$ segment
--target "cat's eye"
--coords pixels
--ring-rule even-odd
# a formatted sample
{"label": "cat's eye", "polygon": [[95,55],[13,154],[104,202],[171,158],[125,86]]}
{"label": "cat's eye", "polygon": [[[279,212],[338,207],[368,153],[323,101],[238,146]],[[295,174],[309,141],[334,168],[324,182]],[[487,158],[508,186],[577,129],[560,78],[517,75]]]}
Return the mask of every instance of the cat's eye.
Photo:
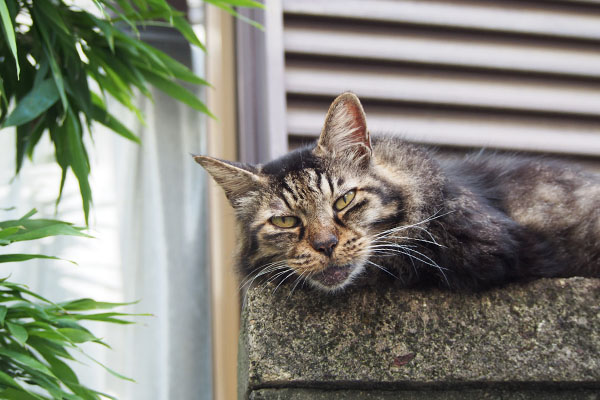
{"label": "cat's eye", "polygon": [[338,198],[334,204],[334,206],[335,210],[340,211],[347,207],[352,201],[354,199],[356,191],[354,190],[350,190],[345,194],[339,198]]}
{"label": "cat's eye", "polygon": [[299,218],[292,216],[273,216],[270,220],[272,224],[278,227],[283,228],[292,228],[298,225],[300,221]]}

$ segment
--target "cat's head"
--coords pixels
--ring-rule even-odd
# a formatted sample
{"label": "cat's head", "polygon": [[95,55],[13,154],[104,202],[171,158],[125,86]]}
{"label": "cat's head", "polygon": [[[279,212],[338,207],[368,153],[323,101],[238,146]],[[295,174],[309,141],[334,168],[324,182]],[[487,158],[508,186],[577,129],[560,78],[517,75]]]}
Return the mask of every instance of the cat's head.
{"label": "cat's head", "polygon": [[335,99],[329,110],[319,140],[315,145],[297,150],[264,165],[253,166],[196,155],[195,160],[203,166],[224,190],[236,213],[240,229],[242,273],[250,278],[257,276],[275,276],[291,281],[304,278],[314,286],[330,291],[344,287],[363,271],[371,255],[376,252],[373,241],[391,219],[396,218],[402,209],[401,198],[389,185],[382,184],[381,171],[375,168],[371,141],[363,109],[357,97],[351,93],[344,93]]}

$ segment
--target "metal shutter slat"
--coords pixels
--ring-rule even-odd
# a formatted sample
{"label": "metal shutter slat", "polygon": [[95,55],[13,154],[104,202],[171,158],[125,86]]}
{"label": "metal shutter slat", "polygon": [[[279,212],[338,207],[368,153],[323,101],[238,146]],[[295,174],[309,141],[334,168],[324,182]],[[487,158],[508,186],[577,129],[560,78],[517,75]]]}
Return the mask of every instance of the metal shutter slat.
{"label": "metal shutter slat", "polygon": [[[367,105],[365,109],[367,114],[369,130],[375,135],[392,133],[403,137],[408,140],[424,143],[442,145],[474,147],[488,147],[500,149],[563,153],[585,155],[600,155],[600,125],[587,123],[562,123],[553,119],[513,120],[509,118],[482,116],[475,116],[463,113],[451,114],[437,111],[419,112],[412,110],[383,110]],[[321,130],[325,115],[323,107],[298,105],[291,101],[287,113],[288,132],[293,136],[316,138]],[[566,134],[570,140],[565,141]]]}
{"label": "metal shutter slat", "polygon": [[359,97],[389,101],[435,104],[450,106],[479,107],[554,113],[566,113],[597,116],[600,109],[600,92],[597,87],[578,84],[562,84],[523,80],[483,78],[475,76],[456,76],[405,71],[400,72],[375,70],[371,68],[334,68],[314,66],[302,66],[288,65],[285,74],[286,91],[291,94],[318,95],[332,98],[344,91],[352,89]]}
{"label": "metal shutter slat", "polygon": [[600,26],[596,17],[585,10],[554,9],[547,6],[533,7],[529,4],[518,5],[512,2],[509,7],[501,1],[493,2],[482,2],[456,1],[452,2],[420,1],[393,1],[383,0],[371,1],[357,0],[331,1],[309,0],[285,0],[284,5],[284,12],[290,14],[377,21],[461,29],[467,29],[579,39],[600,40]]}
{"label": "metal shutter slat", "polygon": [[497,69],[520,72],[570,75],[582,77],[600,78],[600,53],[597,48],[578,48],[571,45],[541,46],[520,41],[482,40],[472,36],[470,40],[464,37],[456,38],[446,35],[433,35],[409,33],[372,32],[366,29],[357,32],[355,28],[342,29],[308,26],[292,26],[285,30],[284,41],[285,51],[289,54],[309,56],[343,57],[347,58],[393,62],[419,63],[460,67]]}

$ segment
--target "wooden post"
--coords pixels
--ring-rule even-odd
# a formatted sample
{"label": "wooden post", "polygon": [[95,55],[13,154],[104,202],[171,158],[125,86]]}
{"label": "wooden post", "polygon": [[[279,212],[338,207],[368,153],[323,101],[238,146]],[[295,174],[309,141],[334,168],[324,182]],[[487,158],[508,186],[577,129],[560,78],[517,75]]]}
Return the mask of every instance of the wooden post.
{"label": "wooden post", "polygon": [[[239,312],[238,289],[233,267],[235,242],[233,212],[221,189],[211,181],[209,185],[209,202],[211,265],[213,344],[213,372],[214,400],[235,400],[237,380],[236,372],[237,358],[237,342],[239,327]],[[209,119],[207,145],[209,155],[234,161],[237,157],[235,66],[234,61],[234,29],[232,17],[218,8],[210,6],[206,8],[207,50],[207,78],[214,88],[208,89],[207,104],[211,111],[217,116],[218,120]]]}

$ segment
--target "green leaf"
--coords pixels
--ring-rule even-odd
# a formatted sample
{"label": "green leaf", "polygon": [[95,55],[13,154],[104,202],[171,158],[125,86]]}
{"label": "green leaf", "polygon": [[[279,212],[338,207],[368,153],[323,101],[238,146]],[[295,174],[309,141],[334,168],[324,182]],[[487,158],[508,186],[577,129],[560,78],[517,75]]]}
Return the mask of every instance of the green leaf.
{"label": "green leaf", "polygon": [[6,323],[5,324],[9,331],[20,344],[23,345],[27,342],[28,336],[27,330],[22,326],[23,325],[13,323],[6,321]]}
{"label": "green leaf", "polygon": [[27,353],[13,350],[2,347],[0,347],[0,354],[9,358],[26,366],[49,376],[54,377],[54,374],[50,371],[48,367]]}
{"label": "green leaf", "polygon": [[[105,71],[110,70],[120,78],[119,81],[119,85],[122,89],[127,85],[123,82],[129,82],[139,88],[142,93],[148,97],[152,97],[144,82],[144,78],[135,67],[134,68],[124,56],[123,51],[118,51],[116,56],[100,49],[96,49],[92,52],[90,52],[90,57],[102,67]],[[108,75],[109,78],[114,75]]]}
{"label": "green leaf", "polygon": [[146,0],[133,0],[133,1],[137,6],[139,8],[143,11],[148,11],[148,5]]}
{"label": "green leaf", "polygon": [[73,36],[69,29],[65,24],[62,16],[66,14],[62,10],[50,1],[44,0],[36,0],[35,5],[40,8],[40,10],[46,18],[44,19],[50,22],[53,26],[57,28],[68,36]]}
{"label": "green leaf", "polygon": [[265,5],[257,1],[253,0],[215,0],[216,2],[225,3],[229,4],[229,5],[238,7],[255,8],[266,9]]}
{"label": "green leaf", "polygon": [[43,80],[46,79],[49,69],[50,69],[48,60],[44,57],[40,57],[40,60],[35,60],[38,61],[39,67],[35,75],[33,87],[35,87],[42,83]]}
{"label": "green leaf", "polygon": [[91,195],[91,189],[89,185],[88,176],[90,170],[89,165],[83,144],[81,140],[81,130],[79,121],[70,109],[66,121],[66,130],[68,147],[71,158],[71,167],[78,180],[81,194],[86,224],[88,223],[89,211],[90,204],[92,200]]}
{"label": "green leaf", "polygon": [[174,98],[188,105],[193,108],[202,112],[216,119],[216,118],[203,103],[192,93],[175,82],[168,79],[150,70],[144,69],[142,72],[146,78],[152,85]]}
{"label": "green leaf", "polygon": [[0,285],[19,292],[25,293],[37,299],[49,304],[55,305],[54,303],[49,300],[46,299],[38,294],[27,289],[26,285],[18,284],[6,281],[2,281],[4,282],[0,282]]}
{"label": "green leaf", "polygon": [[93,119],[109,128],[118,134],[141,145],[139,137],[137,136],[124,125],[119,122],[116,118],[109,113],[103,108],[95,104],[92,107],[92,111],[91,115]]}
{"label": "green leaf", "polygon": [[183,36],[192,44],[200,48],[206,52],[206,48],[200,41],[190,25],[184,17],[178,16],[172,17],[172,23],[174,27],[178,29]]}
{"label": "green leaf", "polygon": [[125,306],[135,304],[139,302],[112,303],[114,302],[99,302],[89,298],[79,299],[67,302],[57,304],[63,309],[69,311],[86,311],[100,309],[109,309],[114,308],[120,306]]}
{"label": "green leaf", "polygon": [[84,314],[73,316],[78,320],[85,320],[102,321],[110,323],[122,324],[124,325],[129,324],[133,324],[133,321],[124,320],[119,318],[113,318],[116,317],[120,317],[143,316],[151,316],[148,314],[131,314],[123,313],[111,312],[109,313],[88,314]]}
{"label": "green leaf", "polygon": [[1,228],[0,229],[0,238],[4,238],[8,236],[14,235],[16,233],[20,230],[25,228],[21,226],[11,226],[13,227]]}
{"label": "green leaf", "polygon": [[45,18],[43,18],[40,10],[36,6],[39,2],[34,2],[33,14],[34,18],[34,28],[36,26],[44,44],[43,49],[44,53],[50,64],[50,68],[63,106],[63,111],[66,112],[69,108],[65,89],[63,76],[54,52],[54,45],[50,37],[52,31],[49,27],[45,25]]}
{"label": "green leaf", "polygon": [[218,0],[206,0],[206,2],[210,3],[224,10],[235,17],[261,30],[265,29],[261,24],[248,18],[243,15],[238,13],[235,9],[225,2]]}
{"label": "green leaf", "polygon": [[46,128],[46,119],[44,115],[36,120],[17,127],[17,143],[16,166],[16,174],[20,171],[24,160],[25,154],[29,154],[30,158],[34,147],[40,139],[43,132]]}
{"label": "green leaf", "polygon": [[24,215],[19,221],[22,221],[28,219],[32,216],[36,214],[38,212],[37,209],[33,208]]}
{"label": "green leaf", "polygon": [[86,330],[69,328],[62,328],[57,330],[57,332],[63,335],[73,342],[76,343],[82,343],[92,341],[96,341],[100,340]]}
{"label": "green leaf", "polygon": [[116,0],[117,3],[125,13],[130,14],[137,18],[140,18],[140,14],[136,11],[134,7],[132,7],[129,0]]}
{"label": "green leaf", "polygon": [[41,387],[51,395],[53,399],[63,399],[63,393],[65,393],[59,386],[58,378],[53,376],[49,376],[42,372],[38,370],[33,369],[29,367],[24,367],[24,369],[31,377],[31,381],[37,386]]}
{"label": "green leaf", "polygon": [[120,81],[113,80],[113,76],[109,77],[109,76],[94,72],[92,72],[93,77],[97,82],[103,93],[106,91],[122,104],[132,111],[135,112],[138,117],[138,119],[143,120],[141,112],[136,106],[132,100],[131,95],[128,89],[124,88],[120,85]]}
{"label": "green leaf", "polygon": [[20,100],[15,108],[5,121],[3,127],[15,126],[24,124],[34,119],[40,115],[50,107],[55,104],[59,97],[55,82],[51,79],[46,79],[38,85],[32,88],[32,90],[24,97]]}
{"label": "green leaf", "polygon": [[4,324],[5,317],[7,313],[7,309],[8,310],[6,306],[0,305],[0,326],[3,326]]}
{"label": "green leaf", "polygon": [[33,322],[29,322],[25,325],[27,329],[34,328],[53,329],[52,325],[50,325],[52,316],[46,313],[45,308],[35,303],[25,301],[21,301],[11,305],[8,311],[7,318],[12,320],[29,318],[33,319]]}
{"label": "green leaf", "polygon": [[0,0],[0,16],[6,37],[12,53],[13,57],[15,61],[17,76],[19,76],[20,72],[20,67],[18,59],[16,42],[15,33],[11,17],[6,4],[6,0]]}
{"label": "green leaf", "polygon": [[104,21],[93,16],[88,14],[92,20],[100,29],[104,35],[106,39],[108,45],[110,49],[113,53],[115,52],[114,43],[114,34],[113,32],[115,28],[110,24]]}
{"label": "green leaf", "polygon": [[149,46],[149,50],[159,58],[160,58],[166,68],[168,68],[174,77],[190,83],[212,87],[209,82],[199,77],[186,66],[180,63],[171,57],[159,50],[155,48]]}
{"label": "green leaf", "polygon": [[56,376],[64,382],[69,383],[80,383],[76,375],[70,367],[64,362],[54,356],[53,352],[48,350],[44,348],[38,350],[50,365],[50,369],[54,374]]}
{"label": "green leaf", "polygon": [[52,338],[46,338],[42,337],[37,333],[44,332],[49,332],[47,331],[30,331],[30,337],[27,344],[36,350],[41,353],[43,352],[50,353],[56,357],[61,357],[65,359],[74,360],[74,358],[69,354],[65,348],[65,338],[57,334],[56,335],[58,341],[56,341]]}
{"label": "green leaf", "polygon": [[[18,262],[27,261],[33,259],[47,259],[62,260],[58,257],[36,254],[0,254],[0,263],[14,262]],[[70,262],[75,264],[74,262],[70,261]]]}
{"label": "green leaf", "polygon": [[21,386],[10,376],[4,372],[0,370],[0,383],[16,388],[21,388]]}
{"label": "green leaf", "polygon": [[96,363],[101,366],[108,372],[114,376],[115,376],[121,379],[136,383],[134,382],[136,381],[132,379],[122,375],[111,369],[106,366],[92,357],[85,353],[83,353],[84,355]]}
{"label": "green leaf", "polygon": [[20,220],[6,221],[0,222],[0,228],[10,227],[15,225],[21,228],[16,232],[10,235],[5,236],[2,238],[12,242],[33,240],[51,236],[65,235],[72,236],[89,237],[93,237],[81,232],[81,228],[75,227],[68,223],[62,221],[45,219],[22,219]]}
{"label": "green leaf", "polygon": [[41,397],[37,395],[22,388],[8,388],[1,391],[0,393],[3,399],[18,400],[46,400],[46,398]]}

